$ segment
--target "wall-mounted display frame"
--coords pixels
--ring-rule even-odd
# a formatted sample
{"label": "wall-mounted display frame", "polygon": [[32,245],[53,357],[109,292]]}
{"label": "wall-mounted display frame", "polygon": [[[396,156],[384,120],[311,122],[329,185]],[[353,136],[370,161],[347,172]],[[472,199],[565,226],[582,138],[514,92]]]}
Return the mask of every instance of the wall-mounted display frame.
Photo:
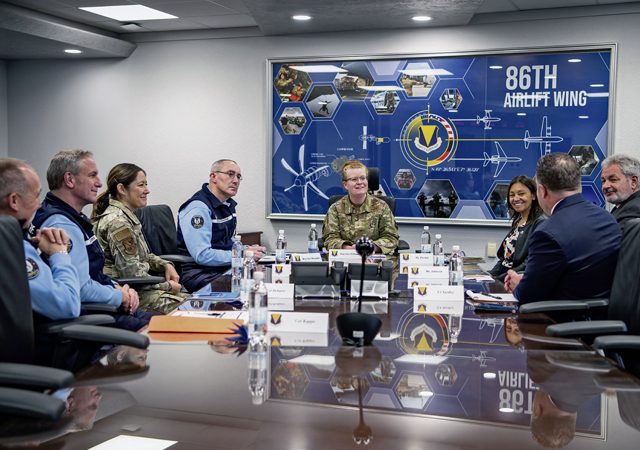
{"label": "wall-mounted display frame", "polygon": [[509,223],[506,190],[511,179],[518,175],[533,176],[538,158],[553,151],[571,153],[582,169],[583,196],[604,208],[605,200],[601,192],[600,164],[612,148],[616,49],[615,43],[585,46],[508,50],[446,54],[396,55],[349,57],[267,59],[269,129],[268,136],[267,217],[273,219],[319,220],[327,213],[329,197],[344,193],[339,170],[347,160],[356,159],[380,170],[380,187],[377,194],[396,197],[396,220],[401,223],[431,223],[473,225],[505,225]]}

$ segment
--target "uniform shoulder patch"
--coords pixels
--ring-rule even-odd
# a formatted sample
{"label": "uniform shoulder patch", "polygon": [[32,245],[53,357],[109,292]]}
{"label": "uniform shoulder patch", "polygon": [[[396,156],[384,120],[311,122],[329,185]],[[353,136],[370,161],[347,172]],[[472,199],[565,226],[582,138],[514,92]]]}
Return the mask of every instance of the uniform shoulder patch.
{"label": "uniform shoulder patch", "polygon": [[40,269],[36,261],[31,258],[26,258],[26,267],[27,275],[29,280],[35,279],[39,274],[40,273]]}
{"label": "uniform shoulder patch", "polygon": [[199,215],[194,215],[191,220],[191,224],[194,229],[199,229],[203,227],[204,223],[204,219],[203,217]]}

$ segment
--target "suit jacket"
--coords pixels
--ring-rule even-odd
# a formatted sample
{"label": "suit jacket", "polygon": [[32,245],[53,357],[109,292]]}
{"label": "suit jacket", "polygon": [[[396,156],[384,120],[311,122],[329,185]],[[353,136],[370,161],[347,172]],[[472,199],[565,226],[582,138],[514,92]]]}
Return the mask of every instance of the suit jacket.
{"label": "suit jacket", "polygon": [[531,236],[529,246],[529,254],[524,275],[513,294],[523,303],[559,299],[585,299],[607,297],[611,288],[621,241],[621,230],[612,215],[583,198],[581,194],[575,194],[560,201],[549,218],[537,227]]}
{"label": "suit jacket", "polygon": [[[546,216],[542,215],[534,220],[526,223],[522,231],[518,237],[512,258],[513,264],[512,269],[519,273],[525,270],[528,253],[529,243],[529,239],[532,233],[542,221],[546,219]],[[504,244],[506,237],[505,238],[498,249],[497,254],[498,260],[495,266],[491,269],[490,274],[500,280],[503,280],[508,269],[502,265],[502,261],[504,258]],[[520,218],[516,218],[515,224]]]}
{"label": "suit jacket", "polygon": [[628,220],[636,218],[640,218],[640,190],[631,195],[628,199],[612,210],[611,213],[621,226],[624,228],[625,224]]}

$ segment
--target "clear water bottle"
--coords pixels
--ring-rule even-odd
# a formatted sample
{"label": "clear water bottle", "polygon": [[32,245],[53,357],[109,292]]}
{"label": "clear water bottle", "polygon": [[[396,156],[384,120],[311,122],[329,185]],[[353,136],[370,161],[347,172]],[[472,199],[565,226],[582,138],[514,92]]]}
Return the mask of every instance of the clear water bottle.
{"label": "clear water bottle", "polygon": [[463,283],[463,267],[464,263],[463,258],[464,253],[460,249],[460,245],[452,245],[452,253],[449,260],[449,269],[450,285],[458,285]]}
{"label": "clear water bottle", "polygon": [[254,274],[254,284],[250,292],[248,309],[249,311],[248,325],[249,331],[249,346],[259,346],[266,345],[267,341],[266,332],[267,334],[268,308],[268,292],[264,282],[264,272],[256,271]]}
{"label": "clear water bottle", "polygon": [[287,242],[286,238],[284,234],[284,230],[279,230],[276,244],[275,259],[277,264],[282,264],[286,263],[286,252]]}
{"label": "clear water bottle", "polygon": [[431,235],[429,231],[429,226],[424,226],[423,231],[421,235],[421,253],[431,253],[432,251],[431,239]]}
{"label": "clear water bottle", "polygon": [[249,345],[249,353],[248,358],[249,362],[248,373],[248,385],[251,396],[253,405],[262,405],[266,399],[267,374],[268,356],[268,346],[262,345],[252,346],[254,345]]}
{"label": "clear water bottle", "polygon": [[249,301],[249,295],[254,283],[254,274],[256,267],[255,262],[253,258],[253,251],[248,250],[244,252],[244,258],[243,262],[241,283],[240,294],[241,300],[246,303]]}
{"label": "clear water bottle", "polygon": [[234,240],[231,251],[232,267],[232,277],[231,292],[240,292],[241,288],[242,271],[243,261],[244,246],[241,242],[241,235],[235,235]]}
{"label": "clear water bottle", "polygon": [[433,244],[434,266],[440,266],[444,265],[444,249],[441,234],[435,234],[435,240]]}
{"label": "clear water bottle", "polygon": [[462,326],[462,315],[453,315],[453,314],[449,316],[448,324],[450,340],[453,344],[457,343],[461,330]]}
{"label": "clear water bottle", "polygon": [[318,232],[316,228],[316,224],[312,223],[309,230],[308,237],[308,253],[317,253],[319,252],[318,243]]}

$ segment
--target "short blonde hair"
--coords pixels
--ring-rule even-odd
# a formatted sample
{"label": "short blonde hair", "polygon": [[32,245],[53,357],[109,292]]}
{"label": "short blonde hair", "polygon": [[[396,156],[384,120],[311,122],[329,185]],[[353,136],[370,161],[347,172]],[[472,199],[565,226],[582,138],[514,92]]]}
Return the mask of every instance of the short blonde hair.
{"label": "short blonde hair", "polygon": [[357,160],[348,160],[343,166],[341,170],[342,178],[343,181],[347,181],[347,170],[358,169],[364,169],[367,176],[368,176],[368,169],[361,161]]}

